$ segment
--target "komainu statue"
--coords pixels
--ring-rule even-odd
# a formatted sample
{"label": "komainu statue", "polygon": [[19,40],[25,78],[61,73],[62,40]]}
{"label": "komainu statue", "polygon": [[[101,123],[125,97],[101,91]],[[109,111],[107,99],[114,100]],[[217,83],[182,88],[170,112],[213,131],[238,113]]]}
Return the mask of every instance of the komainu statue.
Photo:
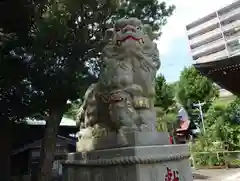
{"label": "komainu statue", "polygon": [[132,129],[141,131],[143,127],[153,131],[155,130],[156,122],[156,115],[154,107],[154,97],[155,93],[154,84],[155,75],[160,66],[159,53],[156,45],[153,41],[153,34],[150,26],[141,24],[143,23],[137,18],[129,18],[116,21],[114,28],[107,29],[105,35],[106,45],[103,50],[102,58],[103,64],[98,82],[90,86],[86,92],[83,103],[79,110],[78,117],[78,124],[80,128],[80,138],[89,137],[100,136],[109,132],[117,132],[122,129]]}

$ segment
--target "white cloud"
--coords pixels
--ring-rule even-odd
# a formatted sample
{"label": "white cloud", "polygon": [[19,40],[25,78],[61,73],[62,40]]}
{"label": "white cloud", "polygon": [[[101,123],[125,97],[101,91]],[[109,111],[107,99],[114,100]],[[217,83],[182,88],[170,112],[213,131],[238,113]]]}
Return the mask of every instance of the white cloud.
{"label": "white cloud", "polygon": [[235,0],[167,0],[165,1],[169,4],[173,4],[177,7],[176,8],[173,15],[169,18],[168,19],[168,24],[163,27],[162,32],[163,33],[161,37],[157,42],[159,50],[160,50],[160,54],[164,54],[170,52],[169,48],[170,44],[177,38],[186,36],[185,26],[189,23],[214,11],[234,1]]}

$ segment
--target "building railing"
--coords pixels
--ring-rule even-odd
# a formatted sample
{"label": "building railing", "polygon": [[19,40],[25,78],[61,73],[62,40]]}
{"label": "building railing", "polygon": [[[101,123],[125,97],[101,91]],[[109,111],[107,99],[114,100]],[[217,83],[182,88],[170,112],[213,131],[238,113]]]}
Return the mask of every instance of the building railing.
{"label": "building railing", "polygon": [[233,9],[233,10],[223,14],[219,16],[219,18],[222,22],[223,21],[235,15],[240,13],[240,7],[236,8],[238,9]]}
{"label": "building railing", "polygon": [[[217,17],[215,18],[210,20],[201,24],[200,24],[197,26],[191,29],[187,30],[188,35],[191,36],[191,35],[196,33],[204,29],[212,26],[213,25],[214,25],[218,23],[218,19]],[[207,30],[206,32],[208,32]]]}
{"label": "building railing", "polygon": [[213,45],[219,42],[221,42],[225,39],[222,38],[219,38],[219,39],[209,42],[197,47],[195,47],[191,49],[193,53],[194,52],[197,50],[197,52],[200,48],[200,50],[207,46],[210,48],[213,47],[210,45]]}
{"label": "building railing", "polygon": [[220,51],[224,49],[223,47],[225,42],[225,40],[221,38],[222,39],[219,39],[215,41],[201,47],[195,48],[197,49],[192,49],[192,54],[194,58],[194,59],[199,58],[201,57],[210,55]]}
{"label": "building railing", "polygon": [[189,40],[190,45],[194,47],[194,48],[197,47],[203,46],[207,44],[208,42],[211,43],[212,41],[213,40],[217,38],[215,37],[222,37],[218,35],[221,35],[221,30],[220,28],[216,28],[216,29],[210,31],[202,35],[194,37],[194,38]]}
{"label": "building railing", "polygon": [[238,27],[240,26],[240,21],[238,20],[233,22],[222,26],[223,31],[225,32]]}

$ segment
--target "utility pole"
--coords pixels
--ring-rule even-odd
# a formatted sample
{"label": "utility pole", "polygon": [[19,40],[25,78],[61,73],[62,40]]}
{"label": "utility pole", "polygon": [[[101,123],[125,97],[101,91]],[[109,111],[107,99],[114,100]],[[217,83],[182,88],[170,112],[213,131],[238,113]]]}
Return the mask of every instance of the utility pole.
{"label": "utility pole", "polygon": [[193,105],[193,106],[198,107],[200,114],[202,124],[204,133],[205,133],[205,128],[203,116],[202,107],[205,103],[206,102],[202,102],[202,104],[199,100],[198,103],[194,104]]}

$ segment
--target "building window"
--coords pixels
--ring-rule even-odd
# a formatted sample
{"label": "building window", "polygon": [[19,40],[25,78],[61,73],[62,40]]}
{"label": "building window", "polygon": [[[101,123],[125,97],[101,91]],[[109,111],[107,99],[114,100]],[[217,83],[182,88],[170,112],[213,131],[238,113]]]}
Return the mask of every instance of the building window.
{"label": "building window", "polygon": [[235,51],[240,50],[240,44],[239,40],[236,40],[228,44],[228,49],[230,52],[234,52]]}
{"label": "building window", "polygon": [[228,39],[240,36],[240,25],[239,27],[235,27],[235,28],[230,30],[230,31],[224,33],[225,35]]}
{"label": "building window", "polygon": [[53,163],[53,169],[52,167],[53,172],[57,173],[58,175],[62,175],[62,166],[60,162],[60,160],[55,160]]}

